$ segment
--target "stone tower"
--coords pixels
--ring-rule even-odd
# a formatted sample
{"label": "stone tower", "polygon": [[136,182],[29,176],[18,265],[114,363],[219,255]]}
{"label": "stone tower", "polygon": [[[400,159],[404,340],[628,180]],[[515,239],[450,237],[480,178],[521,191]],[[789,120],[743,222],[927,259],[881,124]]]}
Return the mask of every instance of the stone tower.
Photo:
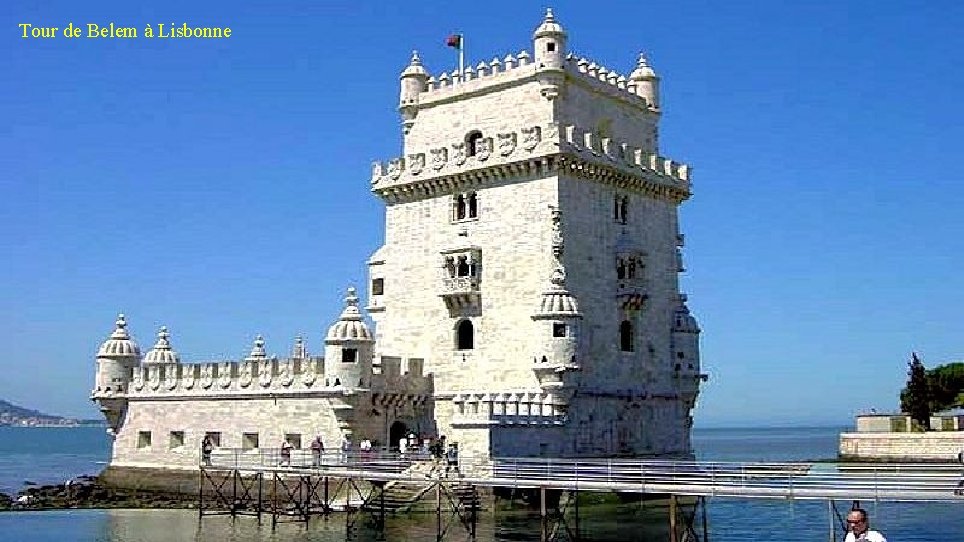
{"label": "stone tower", "polygon": [[401,75],[402,157],[373,165],[372,190],[386,205],[385,244],[369,259],[370,287],[366,310],[376,322],[377,357],[423,360],[425,372],[434,375],[434,415],[438,431],[472,452],[497,455],[662,456],[690,454],[689,428],[700,381],[698,327],[679,290],[682,239],[677,221],[677,207],[690,196],[689,167],[658,155],[659,79],[642,55],[628,77],[568,51],[568,35],[550,10],[533,34],[533,51],[499,56],[455,72],[430,74],[416,53]]}

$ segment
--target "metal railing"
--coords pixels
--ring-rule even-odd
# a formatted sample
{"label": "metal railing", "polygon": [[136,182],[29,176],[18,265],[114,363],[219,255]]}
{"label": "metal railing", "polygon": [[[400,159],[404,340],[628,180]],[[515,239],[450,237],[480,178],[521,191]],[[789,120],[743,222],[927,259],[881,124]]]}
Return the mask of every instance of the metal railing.
{"label": "metal railing", "polygon": [[[473,458],[461,455],[449,474],[473,485],[518,487],[726,497],[749,497],[791,499],[849,499],[895,501],[954,501],[964,503],[964,476],[959,465],[917,464],[748,463],[615,459],[529,458]],[[327,452],[316,458],[309,450],[291,450],[290,459],[283,457],[280,449],[241,450],[220,448],[214,451],[209,467],[255,471],[287,471],[380,480],[426,481],[425,470],[416,467],[434,461],[446,464],[446,458],[434,459],[424,453],[404,454],[384,450],[341,452]],[[435,469],[440,477],[444,469]]]}

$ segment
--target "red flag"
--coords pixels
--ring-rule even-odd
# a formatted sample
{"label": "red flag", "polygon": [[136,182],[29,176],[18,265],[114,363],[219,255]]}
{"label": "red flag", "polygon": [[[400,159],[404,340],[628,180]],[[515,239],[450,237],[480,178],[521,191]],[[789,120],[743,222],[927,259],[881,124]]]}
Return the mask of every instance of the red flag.
{"label": "red flag", "polygon": [[461,48],[462,42],[462,38],[461,34],[451,34],[446,39],[446,45],[450,47]]}

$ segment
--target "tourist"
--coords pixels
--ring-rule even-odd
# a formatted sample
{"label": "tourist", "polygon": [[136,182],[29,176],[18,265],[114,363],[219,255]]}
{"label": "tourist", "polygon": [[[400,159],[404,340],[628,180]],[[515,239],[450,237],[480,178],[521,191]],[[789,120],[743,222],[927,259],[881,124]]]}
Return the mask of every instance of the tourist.
{"label": "tourist", "polygon": [[451,443],[448,448],[445,454],[446,461],[445,476],[447,477],[451,469],[454,470],[456,474],[460,476],[458,461],[458,447],[457,443]]}
{"label": "tourist", "polygon": [[341,445],[341,463],[346,463],[349,461],[352,444],[349,435],[346,434]]}
{"label": "tourist", "polygon": [[880,532],[869,529],[869,524],[867,512],[860,508],[853,508],[849,513],[846,520],[848,529],[848,533],[844,542],[886,542],[885,538]]}
{"label": "tourist", "polygon": [[212,440],[209,435],[206,435],[203,440],[201,448],[202,456],[202,461],[203,465],[210,466],[211,464],[211,456],[213,449],[213,444]]}
{"label": "tourist", "polygon": [[279,462],[280,466],[291,466],[291,455],[292,445],[286,440],[284,440],[281,446],[280,455],[281,461]]}
{"label": "tourist", "polygon": [[313,467],[317,467],[321,466],[322,462],[322,456],[324,452],[324,446],[321,435],[317,435],[310,445],[312,456],[312,463]]}
{"label": "tourist", "polygon": [[399,455],[403,458],[405,457],[408,440],[405,436],[401,436],[398,442]]}

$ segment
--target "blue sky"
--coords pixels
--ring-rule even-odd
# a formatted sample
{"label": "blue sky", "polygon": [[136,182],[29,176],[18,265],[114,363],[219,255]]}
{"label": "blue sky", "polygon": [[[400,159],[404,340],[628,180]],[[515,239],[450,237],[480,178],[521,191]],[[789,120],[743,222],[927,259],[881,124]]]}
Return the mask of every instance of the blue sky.
{"label": "blue sky", "polygon": [[[94,353],[122,310],[143,350],[151,347],[159,324],[171,328],[173,345],[186,359],[241,358],[258,332],[265,335],[269,352],[285,354],[296,334],[305,334],[312,352],[321,352],[323,333],[340,312],[345,285],[365,285],[364,260],[382,241],[382,205],[369,191],[370,162],[399,154],[398,75],[416,48],[431,71],[452,70],[457,59],[443,38],[452,31],[464,31],[472,63],[528,48],[546,3],[497,1],[378,4],[373,2],[9,2],[0,16],[0,218],[4,225],[0,239],[0,398],[57,414],[97,417],[87,397],[93,382]],[[964,2],[889,2],[655,1],[557,2],[552,7],[569,33],[569,49],[628,74],[642,49],[662,78],[661,152],[695,167],[694,197],[681,208],[688,270],[681,282],[702,325],[704,367],[711,376],[696,412],[697,426],[846,423],[858,409],[895,409],[911,350],[919,352],[927,366],[963,358],[964,176],[961,172]],[[234,35],[226,40],[21,39],[18,23],[57,26],[114,23],[127,26],[166,23],[232,27]]]}

